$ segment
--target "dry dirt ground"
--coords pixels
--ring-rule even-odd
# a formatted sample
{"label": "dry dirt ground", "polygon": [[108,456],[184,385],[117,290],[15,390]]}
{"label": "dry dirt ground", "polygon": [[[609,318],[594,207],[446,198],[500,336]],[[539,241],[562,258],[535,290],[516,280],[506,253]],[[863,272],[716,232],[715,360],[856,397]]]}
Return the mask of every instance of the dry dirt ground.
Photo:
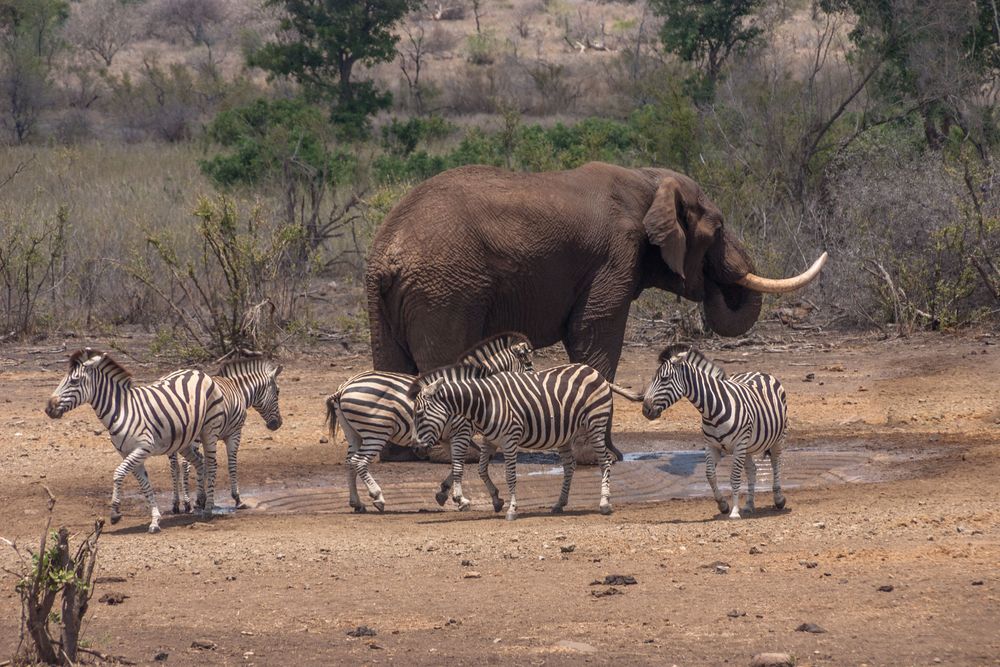
{"label": "dry dirt ground", "polygon": [[[599,515],[586,474],[577,478],[568,513],[559,517],[531,507],[514,523],[479,507],[464,513],[438,507],[431,496],[446,467],[427,464],[382,464],[374,468],[390,502],[385,513],[351,514],[345,504],[331,512],[274,512],[260,507],[203,521],[166,515],[160,535],[145,534],[148,516],[133,480],[126,481],[125,519],[102,536],[98,576],[118,579],[99,584],[83,631],[89,647],[142,664],[318,665],[337,664],[747,664],[758,651],[791,652],[801,665],[1000,664],[1000,458],[1000,348],[991,334],[927,335],[891,340],[813,334],[725,349],[714,343],[707,352],[734,370],[763,369],[782,379],[788,391],[792,423],[786,466],[822,448],[893,457],[876,482],[823,484],[788,490],[788,509],[776,513],[766,484],[758,496],[758,514],[739,521],[724,520],[707,497],[631,504],[612,476],[613,516]],[[34,545],[45,520],[43,483],[55,494],[54,524],[83,532],[108,511],[111,474],[119,459],[89,406],[50,422],[41,409],[65,368],[60,349],[7,348],[0,353],[0,536]],[[246,432],[240,458],[242,487],[263,493],[280,485],[344,489],[343,442],[326,443],[321,401],[344,378],[368,365],[360,354],[287,359],[281,395],[286,426],[271,435],[255,417]],[[682,448],[699,449],[699,422],[689,405],[677,405],[655,423],[645,423],[637,406],[620,402],[615,417],[616,432],[647,433],[621,439],[623,451],[642,446],[643,438],[670,437]],[[0,575],[0,662],[17,646],[19,608],[12,575]],[[628,347],[618,378],[624,385],[644,386],[655,365],[655,349]],[[392,512],[393,485],[405,482],[426,487],[426,504],[417,510]],[[149,466],[165,510],[170,486],[165,459]],[[167,370],[119,356],[143,380]],[[635,577],[633,585],[612,586],[591,584],[615,573]],[[466,492],[481,501],[485,490],[472,473]],[[104,592],[128,596],[114,607],[96,601]],[[377,635],[355,638],[346,633],[364,624]],[[795,630],[805,622],[823,627],[822,634]],[[13,555],[3,547],[0,565],[13,567]],[[549,477],[551,499],[558,495],[558,477]],[[192,642],[210,642],[214,648],[193,649]],[[549,353],[540,366],[559,361]]]}

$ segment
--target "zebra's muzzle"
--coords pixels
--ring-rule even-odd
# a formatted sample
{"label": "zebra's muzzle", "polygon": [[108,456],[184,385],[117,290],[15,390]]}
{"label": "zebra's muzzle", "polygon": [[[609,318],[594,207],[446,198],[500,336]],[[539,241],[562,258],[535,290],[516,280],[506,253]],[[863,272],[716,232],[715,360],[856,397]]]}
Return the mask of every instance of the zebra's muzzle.
{"label": "zebra's muzzle", "polygon": [[53,396],[48,401],[45,408],[45,414],[53,419],[57,419],[61,418],[64,412],[60,405],[60,401],[58,397]]}
{"label": "zebra's muzzle", "polygon": [[279,429],[282,425],[282,421],[279,417],[279,419],[274,419],[267,422],[266,426],[268,430],[275,431]]}
{"label": "zebra's muzzle", "polygon": [[662,414],[663,410],[662,408],[657,408],[652,404],[648,402],[644,401],[642,410],[643,416],[649,420],[655,420]]}

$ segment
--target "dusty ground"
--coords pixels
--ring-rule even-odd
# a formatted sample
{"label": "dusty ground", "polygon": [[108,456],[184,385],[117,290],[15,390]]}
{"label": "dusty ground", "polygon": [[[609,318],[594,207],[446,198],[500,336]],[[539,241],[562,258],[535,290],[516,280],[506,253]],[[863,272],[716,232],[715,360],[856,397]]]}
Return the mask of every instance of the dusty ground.
{"label": "dusty ground", "polygon": [[[787,465],[794,466],[795,452],[831,446],[894,452],[902,463],[881,482],[789,490],[787,511],[769,511],[770,493],[758,494],[758,515],[736,522],[716,517],[714,504],[706,498],[643,504],[617,502],[610,518],[571,497],[570,512],[560,517],[530,510],[512,524],[492,512],[439,510],[430,493],[444,466],[385,464],[375,470],[389,497],[394,480],[426,480],[428,511],[357,515],[347,512],[288,514],[251,510],[201,523],[189,517],[166,517],[161,535],[146,535],[147,513],[129,479],[125,519],[102,537],[99,576],[124,579],[100,584],[83,633],[92,648],[146,665],[166,653],[165,664],[489,663],[494,664],[746,664],[757,651],[792,652],[800,664],[1000,664],[1000,502],[995,481],[1000,470],[1000,348],[992,335],[928,336],[885,341],[820,334],[778,340],[765,334],[760,344],[708,351],[732,369],[766,369],[785,381],[793,423]],[[41,411],[63,370],[63,353],[49,347],[0,349],[0,536],[34,544],[45,521],[43,483],[58,497],[54,522],[82,532],[108,511],[111,472],[119,460],[90,408],[82,408],[53,423]],[[243,487],[265,490],[279,484],[343,484],[343,442],[323,443],[322,399],[346,376],[367,366],[365,355],[287,359],[282,394],[285,427],[272,435],[253,419],[240,454]],[[615,418],[617,431],[658,431],[697,449],[698,423],[690,406],[676,406],[655,424],[645,423],[636,406],[620,403]],[[0,662],[16,647],[19,610],[11,575],[0,577]],[[630,346],[619,374],[620,382],[641,388],[654,368],[656,350]],[[620,595],[593,596],[610,588],[590,583],[611,574],[633,575],[637,584],[615,586]],[[169,483],[165,459],[150,465],[165,508]],[[166,370],[119,356],[143,380]],[[350,638],[346,633],[364,624],[378,631],[375,637]],[[105,592],[129,596],[115,607],[95,601]],[[473,474],[466,491],[479,499],[485,492]],[[803,623],[819,624],[822,634],[795,631]],[[215,649],[193,649],[193,641],[213,641]],[[13,566],[12,554],[4,549],[0,565]]]}

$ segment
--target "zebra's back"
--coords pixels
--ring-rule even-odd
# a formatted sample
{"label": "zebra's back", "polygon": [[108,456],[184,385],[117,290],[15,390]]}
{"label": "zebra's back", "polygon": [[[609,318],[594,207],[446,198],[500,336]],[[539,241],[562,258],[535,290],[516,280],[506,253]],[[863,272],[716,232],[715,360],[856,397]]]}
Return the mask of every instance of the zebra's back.
{"label": "zebra's back", "polygon": [[415,377],[409,374],[375,371],[368,371],[356,375],[343,382],[335,394],[340,410],[347,421],[359,432],[376,432],[395,441],[409,442],[412,432],[412,402],[406,394]]}
{"label": "zebra's back", "polygon": [[120,434],[134,434],[144,429],[152,437],[156,453],[174,453],[188,446],[201,435],[206,427],[220,428],[224,417],[224,399],[220,389],[208,374],[195,370],[182,370],[170,374],[152,383],[134,388],[131,409],[122,412],[121,419],[112,424],[109,433],[113,439]]}

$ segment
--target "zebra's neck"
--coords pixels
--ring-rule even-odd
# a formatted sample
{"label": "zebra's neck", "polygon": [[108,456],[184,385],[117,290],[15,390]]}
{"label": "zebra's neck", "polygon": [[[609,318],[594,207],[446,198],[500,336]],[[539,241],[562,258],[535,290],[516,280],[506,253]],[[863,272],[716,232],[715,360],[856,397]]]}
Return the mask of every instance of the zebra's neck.
{"label": "zebra's neck", "polygon": [[686,363],[681,363],[676,366],[680,374],[684,395],[703,416],[707,416],[712,408],[710,402],[718,393],[718,384],[722,381],[713,377],[707,372]]}
{"label": "zebra's neck", "polygon": [[90,401],[98,417],[109,431],[112,424],[123,411],[128,409],[130,402],[133,385],[130,376],[116,365],[101,364],[94,370],[93,381],[95,385],[92,397]]}
{"label": "zebra's neck", "polygon": [[264,381],[253,375],[239,375],[231,376],[226,375],[213,377],[213,379],[223,391],[224,396],[228,396],[230,400],[242,403],[236,407],[247,409],[254,404],[258,394],[264,386]]}
{"label": "zebra's neck", "polygon": [[482,430],[485,420],[486,405],[481,388],[475,386],[479,384],[477,380],[461,380],[451,384],[451,393],[449,397],[454,414],[465,417],[477,428]]}

